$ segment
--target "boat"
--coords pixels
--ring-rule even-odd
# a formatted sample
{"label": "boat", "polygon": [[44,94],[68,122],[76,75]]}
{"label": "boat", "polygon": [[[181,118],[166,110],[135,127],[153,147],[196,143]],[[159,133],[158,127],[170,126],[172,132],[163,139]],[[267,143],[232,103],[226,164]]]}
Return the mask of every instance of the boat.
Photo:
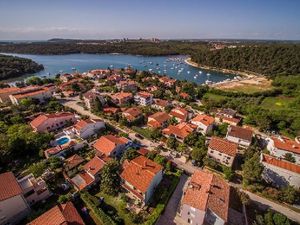
{"label": "boat", "polygon": [[187,71],[188,74],[190,74],[190,71]]}
{"label": "boat", "polygon": [[207,80],[206,79],[205,84],[209,85],[214,83],[213,82],[209,80]]}
{"label": "boat", "polygon": [[208,73],[207,72],[207,76],[210,76],[212,74]]}
{"label": "boat", "polygon": [[76,70],[76,68],[74,67],[70,68],[73,70]]}
{"label": "boat", "polygon": [[202,71],[199,71],[199,74],[202,74]]}

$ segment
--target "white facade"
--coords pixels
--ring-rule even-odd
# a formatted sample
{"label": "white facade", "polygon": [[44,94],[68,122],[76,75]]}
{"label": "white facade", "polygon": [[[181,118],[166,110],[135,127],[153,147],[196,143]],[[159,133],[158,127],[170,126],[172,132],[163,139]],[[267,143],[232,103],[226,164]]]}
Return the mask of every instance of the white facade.
{"label": "white facade", "polygon": [[249,147],[251,145],[251,141],[246,140],[241,138],[235,137],[228,135],[228,134],[227,132],[226,138],[227,140],[237,144],[243,147]]}
{"label": "white facade", "polygon": [[213,129],[213,124],[211,124],[207,126],[199,121],[195,121],[191,120],[191,123],[197,126],[197,131],[198,131],[204,135],[212,131]]}
{"label": "white facade", "polygon": [[89,123],[85,126],[79,129],[74,127],[73,127],[70,129],[68,129],[64,130],[64,133],[71,136],[75,134],[81,138],[84,139],[86,139],[96,134],[97,132],[98,131],[104,128],[105,128],[105,123],[102,121],[96,121],[92,123]]}
{"label": "white facade", "polygon": [[43,102],[47,99],[51,98],[52,96],[52,92],[49,90],[43,90],[45,91],[40,92],[42,91],[37,91],[36,94],[28,95],[24,95],[24,97],[15,97],[20,94],[14,95],[10,95],[9,97],[12,103],[12,104],[17,105],[19,105],[20,101],[23,99],[27,98],[39,100],[39,102]]}
{"label": "white facade", "polygon": [[0,224],[3,225],[12,225],[16,224],[26,217],[30,212],[30,208],[25,199],[22,195],[16,195],[16,196],[0,201]]}
{"label": "white facade", "polygon": [[134,101],[138,104],[144,106],[151,105],[153,102],[153,97],[154,96],[150,95],[147,97],[142,96],[138,94],[134,96]]}
{"label": "white facade", "polygon": [[210,148],[211,147],[208,147],[208,150],[207,154],[209,157],[222,164],[229,167],[232,167],[232,165],[234,161],[234,157],[218,151]]}

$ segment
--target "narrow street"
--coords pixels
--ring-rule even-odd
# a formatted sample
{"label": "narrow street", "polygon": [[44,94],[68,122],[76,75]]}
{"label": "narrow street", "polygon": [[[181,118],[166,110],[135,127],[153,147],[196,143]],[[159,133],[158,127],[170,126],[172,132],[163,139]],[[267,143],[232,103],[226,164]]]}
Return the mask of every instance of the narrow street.
{"label": "narrow street", "polygon": [[[121,131],[127,133],[132,140],[138,140],[143,145],[150,150],[153,150],[158,144],[151,141],[145,138],[142,140],[135,137],[136,133],[128,128],[122,128],[115,123],[106,119],[100,117],[95,115],[89,111],[77,104],[78,101],[80,101],[79,97],[72,97],[74,98],[63,99],[59,99],[63,105],[73,109],[82,115],[86,115],[93,119],[101,119],[106,123],[112,125]],[[247,193],[250,199],[255,202],[258,206],[265,209],[270,208],[282,213],[292,220],[300,223],[300,214],[280,204],[278,204],[267,199],[259,196],[253,193],[241,189],[241,185],[237,184],[230,183],[231,186],[234,186]],[[177,187],[170,200],[165,212],[157,223],[158,225],[162,225],[177,224],[173,221],[176,215],[176,211],[181,197],[182,191],[183,186],[186,181],[188,177],[184,175]],[[193,166],[190,161],[185,163],[180,160],[169,155],[168,158],[177,165],[177,167],[185,171],[189,174],[192,174],[195,170],[200,168]],[[161,155],[166,156],[162,152]],[[173,219],[170,218],[173,216]],[[168,221],[168,223],[165,222]]]}

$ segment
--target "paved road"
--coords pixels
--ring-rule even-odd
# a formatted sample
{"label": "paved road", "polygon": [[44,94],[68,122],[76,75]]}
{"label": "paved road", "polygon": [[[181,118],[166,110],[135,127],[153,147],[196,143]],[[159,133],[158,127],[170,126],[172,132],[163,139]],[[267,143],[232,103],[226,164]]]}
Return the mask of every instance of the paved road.
{"label": "paved road", "polygon": [[[119,126],[119,125],[108,120],[95,115],[89,111],[78,105],[77,102],[80,101],[79,97],[75,97],[61,100],[62,104],[73,109],[82,115],[86,115],[93,119],[99,119],[103,120],[106,124],[111,124],[118,129],[124,132],[129,134],[129,137],[133,140],[137,140],[139,141],[150,150],[153,150],[158,144],[151,141],[145,138],[142,140],[135,137],[136,133],[128,128],[123,128]],[[263,208],[271,208],[285,215],[289,218],[299,223],[300,223],[300,214],[282,205],[273,202],[265,198],[261,197],[257,195],[241,189],[241,185],[230,183],[231,186],[234,186],[245,192],[249,195],[250,199],[254,201],[257,205]],[[178,168],[185,170],[187,173],[192,174],[195,170],[201,168],[194,167],[189,160],[186,164],[177,158],[173,158],[169,155],[168,159],[177,164]],[[173,204],[172,208],[177,209],[178,204]],[[180,194],[180,183],[177,188],[179,189],[178,191]],[[176,215],[176,213],[169,213],[169,215]],[[178,190],[176,189],[174,193]],[[169,223],[164,223],[167,225]],[[175,199],[176,201],[176,196]]]}
{"label": "paved road", "polygon": [[177,211],[183,192],[183,190],[184,186],[188,179],[188,176],[186,175],[182,175],[178,184],[168,203],[164,212],[160,217],[156,224],[157,225],[177,225],[181,224],[174,220],[176,216]]}

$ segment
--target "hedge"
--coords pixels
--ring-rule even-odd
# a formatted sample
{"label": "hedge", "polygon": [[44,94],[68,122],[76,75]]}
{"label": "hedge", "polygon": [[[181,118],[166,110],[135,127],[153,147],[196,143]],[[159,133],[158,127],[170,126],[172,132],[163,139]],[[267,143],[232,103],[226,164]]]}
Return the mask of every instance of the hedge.
{"label": "hedge", "polygon": [[99,205],[99,201],[95,197],[91,195],[87,192],[83,192],[80,194],[81,198],[86,205],[96,216],[103,224],[104,225],[117,225],[102,209],[98,207]]}

